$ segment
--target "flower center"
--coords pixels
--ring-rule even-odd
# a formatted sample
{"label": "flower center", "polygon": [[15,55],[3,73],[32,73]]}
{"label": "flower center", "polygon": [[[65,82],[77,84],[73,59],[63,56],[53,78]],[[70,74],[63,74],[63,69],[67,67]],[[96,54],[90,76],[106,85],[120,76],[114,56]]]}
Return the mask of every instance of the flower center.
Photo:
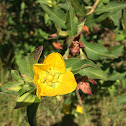
{"label": "flower center", "polygon": [[47,81],[52,82],[54,77],[54,76],[50,74],[48,75],[47,76]]}
{"label": "flower center", "polygon": [[54,88],[60,83],[59,79],[60,75],[60,73],[54,73],[56,72],[52,69],[54,68],[52,68],[48,70],[43,73],[42,72],[41,79],[42,84],[47,84],[45,85],[50,86]]}

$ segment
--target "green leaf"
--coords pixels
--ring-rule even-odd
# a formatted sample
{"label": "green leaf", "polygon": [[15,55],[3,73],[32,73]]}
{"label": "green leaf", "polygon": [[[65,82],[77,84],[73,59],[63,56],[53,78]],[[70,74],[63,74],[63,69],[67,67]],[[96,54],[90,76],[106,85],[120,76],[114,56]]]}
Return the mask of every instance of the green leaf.
{"label": "green leaf", "polygon": [[106,80],[107,78],[107,76],[105,72],[99,68],[89,67],[87,68],[85,68],[79,71],[79,74],[83,76],[87,75],[91,77],[93,79],[102,79]]}
{"label": "green leaf", "polygon": [[91,60],[83,59],[84,60],[77,58],[72,58],[65,60],[66,68],[71,68],[71,71],[75,74],[81,69],[88,67],[92,67],[90,66],[94,67],[97,67],[95,63],[94,64]]}
{"label": "green leaf", "polygon": [[[123,9],[122,22],[123,29],[126,31],[126,9]],[[125,34],[125,36],[126,36],[126,35]]]}
{"label": "green leaf", "polygon": [[35,2],[42,4],[47,4],[47,0],[38,0]]}
{"label": "green leaf", "polygon": [[[118,12],[111,14],[110,12],[108,17],[113,21],[113,22],[115,26],[119,28],[118,29],[120,28],[120,21],[122,17],[122,10],[121,10],[117,11]],[[116,29],[117,29],[118,28],[116,28]]]}
{"label": "green leaf", "polygon": [[33,65],[35,62],[34,57],[31,55],[29,54],[26,56],[21,57],[20,61],[19,62],[19,69],[22,75],[25,75],[29,77],[29,79],[30,77],[32,81],[33,79]]}
{"label": "green leaf", "polygon": [[22,87],[21,85],[23,84],[23,80],[22,82],[20,81],[14,81],[16,82],[12,82],[5,84],[1,87],[1,91],[7,94],[17,94],[18,92]]}
{"label": "green leaf", "polygon": [[89,27],[91,27],[95,25],[96,25],[96,19],[93,14],[91,14],[86,17],[85,25]]}
{"label": "green leaf", "polygon": [[115,41],[120,41],[124,40],[124,35],[122,34],[117,34],[116,37]]}
{"label": "green leaf", "polygon": [[45,12],[49,15],[50,18],[54,23],[62,28],[63,28],[67,27],[65,25],[66,20],[66,16],[64,12],[65,11],[60,10],[62,9],[57,8],[53,9],[48,7],[48,6],[42,4],[42,6],[41,6]]}
{"label": "green leaf", "polygon": [[74,9],[71,7],[67,15],[66,21],[66,25],[68,29],[68,33],[70,37],[72,37],[76,34],[77,30],[78,20],[76,16],[75,15]]}
{"label": "green leaf", "polygon": [[25,11],[24,10],[26,6],[25,7],[25,2],[22,2],[21,5],[21,11]]}
{"label": "green leaf", "polygon": [[117,45],[112,47],[108,50],[112,53],[112,54],[116,56],[120,55],[123,51],[124,46],[122,45]]}
{"label": "green leaf", "polygon": [[37,126],[36,116],[37,110],[39,103],[34,103],[30,105],[27,107],[27,113],[28,121],[30,125],[31,126]]}
{"label": "green leaf", "polygon": [[25,74],[31,78],[33,77],[33,70],[32,72],[33,68],[31,67],[33,64],[34,63],[30,64],[32,63],[28,60],[29,58],[29,56],[22,56],[19,62],[19,69],[21,74]]}
{"label": "green leaf", "polygon": [[81,0],[79,1],[80,0],[74,1],[76,0],[70,0],[71,4],[75,10],[78,15],[83,16],[85,15],[85,10],[86,12],[85,7]]}
{"label": "green leaf", "polygon": [[2,60],[0,56],[0,82],[3,83],[4,79],[4,69],[2,64]]}
{"label": "green leaf", "polygon": [[98,23],[104,20],[108,17],[109,14],[107,13],[103,13],[103,14],[99,16],[99,17],[94,20]]}
{"label": "green leaf", "polygon": [[24,88],[21,88],[18,92],[18,94],[19,96],[24,94],[26,91]]}
{"label": "green leaf", "polygon": [[117,90],[116,89],[115,85],[112,85],[112,86],[108,88],[109,93],[112,98],[115,94]]}
{"label": "green leaf", "polygon": [[28,53],[27,56],[22,56],[19,62],[19,68],[20,72],[24,78],[24,80],[28,82],[32,82],[33,80],[33,64],[37,63],[39,59],[43,49],[43,46],[39,46],[39,47],[35,49],[32,53]]}
{"label": "green leaf", "polygon": [[20,76],[18,71],[16,70],[11,70],[11,74],[13,78],[17,81],[23,81]]}
{"label": "green leaf", "polygon": [[106,4],[110,2],[110,0],[102,0],[102,2]]}
{"label": "green leaf", "polygon": [[122,73],[116,72],[110,75],[109,76],[109,80],[113,81],[117,80],[121,80],[125,78],[126,74],[126,72]]}
{"label": "green leaf", "polygon": [[33,92],[34,92],[36,88],[36,86],[35,85],[27,84],[25,83],[22,87],[18,92],[18,95],[21,95],[25,93],[26,92],[30,92],[28,91]]}
{"label": "green leaf", "polygon": [[83,43],[84,44],[86,53],[89,59],[96,60],[97,60],[103,57],[116,58],[116,56],[115,56],[108,51],[107,48],[102,45],[97,43],[93,43],[85,42],[84,38],[82,37],[81,36],[81,40]]}
{"label": "green leaf", "polygon": [[34,95],[29,92],[26,93],[22,95],[17,98],[17,102],[15,108],[16,110],[18,108],[27,106],[31,104],[35,101],[35,95]]}
{"label": "green leaf", "polygon": [[41,100],[36,96],[35,95],[35,99],[34,103],[40,103]]}
{"label": "green leaf", "polygon": [[69,0],[67,4],[66,2],[64,3],[60,3],[59,6],[65,10],[68,11],[69,9],[68,3],[70,3]]}
{"label": "green leaf", "polygon": [[119,98],[117,102],[117,105],[122,104],[126,104],[126,93],[121,96]]}
{"label": "green leaf", "polygon": [[113,2],[109,2],[108,4],[101,7],[97,7],[95,10],[96,15],[97,14],[100,14],[104,12],[109,12],[114,13],[121,9],[122,9],[126,8],[126,3],[125,2],[121,2],[111,1]]}

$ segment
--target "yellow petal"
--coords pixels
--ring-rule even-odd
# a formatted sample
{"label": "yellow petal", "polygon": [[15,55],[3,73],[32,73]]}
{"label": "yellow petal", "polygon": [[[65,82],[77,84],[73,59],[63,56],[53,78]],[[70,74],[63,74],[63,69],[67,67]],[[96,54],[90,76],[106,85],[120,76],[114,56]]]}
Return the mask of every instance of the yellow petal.
{"label": "yellow petal", "polygon": [[76,89],[77,85],[76,81],[72,72],[70,71],[66,71],[66,73],[62,74],[61,75],[60,80],[61,84],[60,82],[56,88],[54,88],[52,87],[47,85],[46,83],[44,84],[43,84],[39,81],[38,80],[38,85],[40,86],[36,87],[41,89],[41,91],[41,94],[39,94],[40,93],[40,92],[38,89],[38,91],[39,93],[36,94],[38,94],[37,96],[41,96],[40,95],[42,96],[54,96],[67,94],[72,92]]}
{"label": "yellow petal", "polygon": [[47,84],[42,84],[41,87],[41,96],[56,96],[57,94],[57,89],[56,88],[52,88],[52,87],[45,85]]}
{"label": "yellow petal", "polygon": [[76,112],[83,114],[83,107],[79,105],[77,105],[76,110]]}
{"label": "yellow petal", "polygon": [[43,72],[41,71],[45,71],[50,68],[51,68],[51,65],[47,64],[35,64],[33,65],[34,77],[34,82],[36,85],[39,78],[39,75]]}
{"label": "yellow petal", "polygon": [[37,90],[36,93],[39,99],[41,99],[41,88],[38,84],[37,86]]}
{"label": "yellow petal", "polygon": [[42,72],[40,71],[43,70],[45,71],[51,68],[51,65],[49,64],[34,64],[33,67],[33,71],[36,73]]}
{"label": "yellow petal", "polygon": [[58,85],[57,90],[57,94],[60,95],[67,94],[72,92],[76,89],[77,85],[76,81],[72,72],[70,71],[66,71],[66,73],[62,74],[60,80],[61,82],[62,83]]}
{"label": "yellow petal", "polygon": [[64,73],[66,70],[66,68],[64,60],[62,57],[62,55],[58,53],[52,53],[48,55],[45,59],[43,63],[46,64],[51,64],[51,67],[53,67],[55,72]]}

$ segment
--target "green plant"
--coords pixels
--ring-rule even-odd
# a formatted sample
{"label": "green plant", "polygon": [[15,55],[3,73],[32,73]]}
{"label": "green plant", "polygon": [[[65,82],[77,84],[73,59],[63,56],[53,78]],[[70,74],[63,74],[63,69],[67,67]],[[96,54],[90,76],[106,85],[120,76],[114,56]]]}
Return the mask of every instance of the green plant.
{"label": "green plant", "polygon": [[[18,20],[10,16],[9,25],[12,29],[12,25],[14,29],[10,31],[9,36],[15,31],[14,37],[13,41],[20,37],[18,45],[16,40],[14,45],[10,39],[10,45],[13,45],[14,51],[14,54],[18,55],[16,58],[16,64],[22,55],[32,51],[39,45],[43,44],[44,48],[43,54],[46,55],[51,52],[56,51],[49,42],[60,42],[63,46],[63,50],[57,50],[62,54],[64,59],[65,59],[66,67],[70,69],[77,79],[82,76],[82,80],[77,82],[79,86],[82,85],[86,87],[86,91],[81,90],[85,93],[91,94],[90,86],[85,86],[85,82],[89,84],[89,79],[93,84],[96,78],[99,86],[98,89],[103,93],[105,89],[106,89],[111,97],[112,98],[118,94],[122,94],[121,93],[120,87],[123,91],[125,88],[126,77],[125,52],[125,48],[126,40],[125,29],[126,25],[125,20],[126,15],[125,14],[126,3],[123,1],[115,0],[98,0],[94,1],[88,0],[80,0],[76,1],[72,0],[64,1],[66,0],[38,0],[34,1],[32,0],[28,2],[25,1],[21,2],[17,2],[19,7],[15,7],[15,2],[8,2],[14,6],[12,8],[18,10],[16,14],[20,15]],[[36,89],[35,85],[32,85],[33,73],[32,66],[35,62],[33,59],[37,57],[38,61],[42,48],[38,48],[36,51],[22,58],[19,63],[19,70],[22,75],[20,78],[18,71],[11,71],[13,78],[17,81],[2,86],[1,90],[5,93],[16,93],[20,96],[17,100],[16,108],[27,106],[29,123],[33,124],[35,122],[33,120],[36,113],[37,107],[40,101],[37,97],[34,91]],[[126,96],[124,95],[119,99],[118,104],[126,102]],[[83,102],[81,101],[79,93],[77,92],[78,101],[81,106]],[[49,33],[52,37],[48,41]],[[31,107],[34,108],[33,111],[29,111]],[[3,49],[6,44],[3,41]],[[73,95],[74,99],[76,99],[74,92]],[[26,19],[27,15],[30,15],[27,20]],[[32,117],[30,116],[29,112],[32,113]],[[34,6],[31,10],[30,6]],[[8,32],[5,32],[7,37]],[[79,87],[77,91],[82,88]],[[32,15],[33,12],[36,15]],[[16,49],[14,46],[16,44]],[[85,81],[85,76],[87,77]],[[15,90],[14,92],[10,91]],[[5,90],[9,88],[9,90]],[[30,79],[29,74],[31,77]]]}

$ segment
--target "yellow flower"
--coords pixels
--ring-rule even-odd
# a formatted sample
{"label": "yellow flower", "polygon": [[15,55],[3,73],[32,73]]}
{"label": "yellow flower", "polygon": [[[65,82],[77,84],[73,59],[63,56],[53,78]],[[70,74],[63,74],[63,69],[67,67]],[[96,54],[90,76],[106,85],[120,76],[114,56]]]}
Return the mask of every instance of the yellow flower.
{"label": "yellow flower", "polygon": [[76,112],[83,114],[83,107],[79,105],[77,105],[76,110]]}
{"label": "yellow flower", "polygon": [[62,57],[59,53],[50,53],[45,59],[43,63],[44,64],[35,64],[33,65],[34,77],[34,82],[37,86],[37,95],[40,100],[41,96],[54,96],[67,94],[72,92],[76,89],[77,85],[76,81],[72,72],[66,69],[65,63]]}

